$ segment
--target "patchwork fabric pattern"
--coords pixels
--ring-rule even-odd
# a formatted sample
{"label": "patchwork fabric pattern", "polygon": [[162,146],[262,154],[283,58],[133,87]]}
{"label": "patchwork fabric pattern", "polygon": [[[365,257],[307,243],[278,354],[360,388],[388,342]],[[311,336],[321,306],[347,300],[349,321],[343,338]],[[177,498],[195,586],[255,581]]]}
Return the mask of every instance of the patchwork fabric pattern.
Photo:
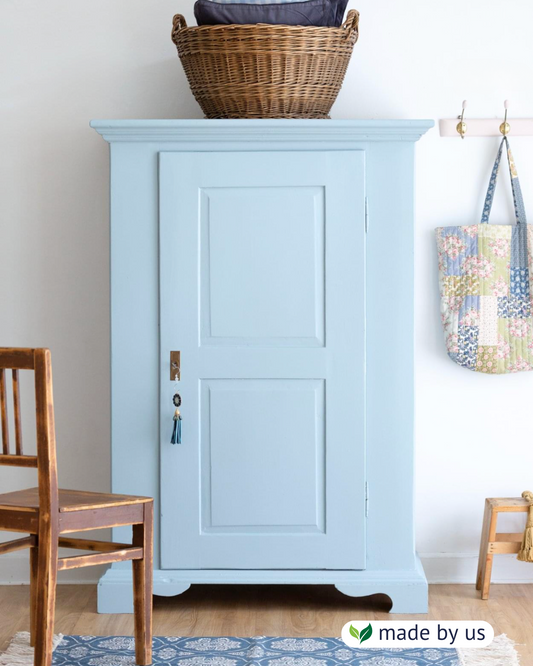
{"label": "patchwork fabric pattern", "polygon": [[479,330],[479,326],[459,326],[456,362],[462,366],[471,369],[476,369],[477,361],[478,336]]}
{"label": "patchwork fabric pattern", "polygon": [[479,295],[479,278],[475,275],[470,275],[454,276],[445,276],[443,280],[443,288],[445,296],[451,296],[463,298],[470,296],[475,296]]}
{"label": "patchwork fabric pattern", "polygon": [[498,298],[498,317],[507,318],[527,318],[531,316],[531,307],[529,299],[526,299],[515,296],[511,296],[509,297],[504,297]]}
{"label": "patchwork fabric pattern", "polygon": [[479,372],[483,372],[491,374],[495,374],[498,373],[498,367],[497,346],[487,347],[489,346],[479,346],[477,351],[476,370]]}
{"label": "patchwork fabric pattern", "polygon": [[[294,638],[264,637],[245,638],[227,637],[153,637],[153,666],[459,666],[460,662],[456,650],[452,648],[384,649],[370,648],[348,648],[340,638]],[[134,638],[125,637],[65,636],[53,654],[53,666],[135,666]]]}
{"label": "patchwork fabric pattern", "polygon": [[480,302],[480,307],[478,321],[479,325],[478,340],[478,345],[497,345],[498,337],[498,308],[497,297],[493,296],[481,296],[479,300]]}
{"label": "patchwork fabric pattern", "polygon": [[[527,225],[519,181],[507,139],[505,136],[500,145],[491,176],[481,221],[478,225],[443,227],[436,230],[439,265],[439,281],[441,300],[441,316],[448,356],[459,365],[474,371],[490,374],[511,373],[533,369],[533,327],[531,295],[533,291],[533,226]],[[488,225],[504,144],[508,158],[514,202],[516,225]]]}
{"label": "patchwork fabric pattern", "polygon": [[511,294],[529,299],[529,273],[528,268],[514,268],[510,267],[510,290]]}

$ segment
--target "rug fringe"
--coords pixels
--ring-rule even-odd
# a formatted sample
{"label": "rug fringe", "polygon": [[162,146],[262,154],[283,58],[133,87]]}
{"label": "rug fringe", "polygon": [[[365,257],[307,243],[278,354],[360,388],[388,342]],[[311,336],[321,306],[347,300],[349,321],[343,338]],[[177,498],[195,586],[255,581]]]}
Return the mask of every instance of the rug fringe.
{"label": "rug fringe", "polygon": [[[18,632],[11,641],[6,651],[0,655],[0,666],[33,666],[34,648],[30,646],[30,636],[29,632]],[[54,635],[53,644],[54,649],[59,645],[63,638],[62,634]]]}
{"label": "rug fringe", "polygon": [[490,645],[484,648],[457,649],[459,660],[461,666],[520,666],[519,656],[515,648],[516,643],[504,634],[495,637]]}

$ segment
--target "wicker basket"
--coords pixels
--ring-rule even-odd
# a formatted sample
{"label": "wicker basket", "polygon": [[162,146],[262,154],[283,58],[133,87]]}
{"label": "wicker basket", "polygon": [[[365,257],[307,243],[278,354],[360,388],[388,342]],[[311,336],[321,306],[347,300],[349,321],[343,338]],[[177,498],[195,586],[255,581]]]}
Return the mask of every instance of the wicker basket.
{"label": "wicker basket", "polygon": [[192,91],[207,118],[327,118],[341,87],[353,48],[358,38],[359,12],[351,10],[341,28],[274,25],[223,25],[187,27],[184,17],[178,14],[173,19],[172,39],[176,46]]}

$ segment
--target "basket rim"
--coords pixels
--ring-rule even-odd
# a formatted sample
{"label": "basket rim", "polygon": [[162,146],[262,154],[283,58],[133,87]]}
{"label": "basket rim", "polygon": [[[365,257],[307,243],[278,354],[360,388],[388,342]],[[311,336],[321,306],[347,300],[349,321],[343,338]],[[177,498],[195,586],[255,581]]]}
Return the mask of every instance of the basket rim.
{"label": "basket rim", "polygon": [[221,32],[228,31],[232,32],[256,30],[264,32],[296,32],[300,33],[305,30],[308,34],[321,33],[330,35],[332,37],[335,35],[345,37],[354,33],[359,36],[359,21],[360,13],[354,9],[350,9],[347,14],[345,19],[341,26],[337,27],[333,26],[309,26],[278,24],[259,23],[253,24],[220,24],[196,26],[188,26],[182,14],[176,14],[173,18],[172,41],[185,32],[189,33],[194,32],[198,33],[210,31],[215,32]]}
{"label": "basket rim", "polygon": [[341,26],[337,27],[331,26],[309,26],[280,24],[257,23],[255,24],[220,24],[196,26],[187,26],[180,28],[179,32],[186,31],[194,31],[215,30],[220,31],[227,30],[250,29],[262,29],[283,30],[330,31],[347,32],[347,28]]}

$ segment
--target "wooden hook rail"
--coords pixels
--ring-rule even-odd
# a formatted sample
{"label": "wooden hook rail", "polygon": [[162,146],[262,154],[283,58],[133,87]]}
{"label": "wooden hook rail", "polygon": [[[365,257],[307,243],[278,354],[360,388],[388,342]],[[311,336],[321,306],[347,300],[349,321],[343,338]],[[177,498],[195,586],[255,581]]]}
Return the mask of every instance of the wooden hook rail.
{"label": "wooden hook rail", "polygon": [[510,105],[507,99],[504,103],[504,114],[503,123],[501,118],[468,118],[466,115],[467,101],[465,99],[462,104],[462,112],[457,118],[447,119],[441,119],[439,122],[439,130],[442,137],[462,138],[481,137],[491,137],[504,135],[517,136],[533,136],[533,118],[517,118],[507,119],[508,111]]}

